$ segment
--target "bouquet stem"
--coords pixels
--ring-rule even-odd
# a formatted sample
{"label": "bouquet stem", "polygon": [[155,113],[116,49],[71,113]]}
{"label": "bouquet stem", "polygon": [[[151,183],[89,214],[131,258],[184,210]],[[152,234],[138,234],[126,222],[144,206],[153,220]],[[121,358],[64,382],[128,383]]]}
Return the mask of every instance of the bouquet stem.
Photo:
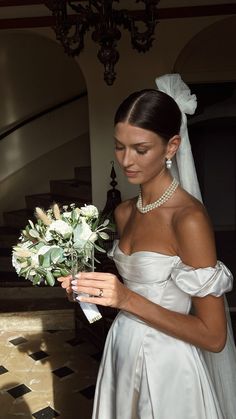
{"label": "bouquet stem", "polygon": [[[95,304],[78,301],[77,297],[80,295],[88,296],[88,294],[81,293],[77,294],[78,293],[73,292],[73,300],[79,303],[81,308],[89,323],[93,323],[98,320],[102,318],[102,316],[97,307]],[[78,264],[77,260],[73,254],[72,256],[72,279],[75,279],[75,277],[78,272]],[[90,263],[90,267],[85,267],[81,269],[88,271],[94,271],[94,247],[91,251],[91,254],[89,258]]]}

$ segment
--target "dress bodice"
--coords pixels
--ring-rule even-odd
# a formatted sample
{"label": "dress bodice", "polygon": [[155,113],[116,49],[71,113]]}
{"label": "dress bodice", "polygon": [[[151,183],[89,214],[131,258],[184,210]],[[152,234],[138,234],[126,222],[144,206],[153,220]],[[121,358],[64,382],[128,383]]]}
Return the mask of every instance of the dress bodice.
{"label": "dress bodice", "polygon": [[185,264],[181,260],[178,256],[172,256],[150,251],[137,251],[130,255],[123,253],[119,246],[119,242],[116,240],[109,255],[114,261],[125,285],[130,289],[142,295],[152,301],[172,310],[185,313],[190,311],[191,303],[191,296],[203,297],[210,294],[215,296],[219,296],[232,289],[232,284],[233,278],[231,272],[222,262],[218,261],[215,267],[200,268],[196,269]]}

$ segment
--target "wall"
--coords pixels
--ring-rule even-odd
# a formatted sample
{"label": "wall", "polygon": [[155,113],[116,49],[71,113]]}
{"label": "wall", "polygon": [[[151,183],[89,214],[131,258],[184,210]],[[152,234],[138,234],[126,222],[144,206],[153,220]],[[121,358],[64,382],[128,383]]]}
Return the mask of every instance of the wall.
{"label": "wall", "polygon": [[70,179],[74,177],[74,168],[76,167],[90,165],[90,154],[88,133],[86,133],[52,150],[29,163],[16,172],[9,176],[3,181],[1,183],[0,213],[12,209],[18,209],[25,208],[25,195],[49,192],[49,181],[59,179]]}
{"label": "wall", "polygon": [[[49,180],[55,178],[73,177],[72,173],[75,166],[82,165],[90,165],[88,111],[87,96],[80,99],[41,117],[22,127],[0,141],[0,224],[2,220],[2,211],[12,210],[25,207],[24,198],[26,194],[47,192],[49,188]],[[20,122],[25,118],[77,95],[86,92],[86,85],[82,74],[75,60],[66,56],[59,45],[54,41],[48,38],[29,31],[0,31],[0,133],[4,131],[14,123]]]}
{"label": "wall", "polygon": [[[144,56],[131,49],[128,34],[124,33],[119,44],[120,60],[116,67],[118,75],[113,87],[108,87],[102,81],[103,69],[96,57],[96,48],[87,35],[86,44],[87,48],[81,55],[78,60],[80,67],[85,75],[88,88],[91,147],[92,175],[93,183],[93,200],[98,206],[103,207],[106,197],[106,191],[109,186],[110,161],[114,158],[113,145],[113,119],[114,113],[121,100],[132,91],[156,86],[154,81],[157,76],[172,71],[180,53],[193,37],[202,30],[217,22],[222,22],[221,31],[218,30],[218,36],[222,38],[228,20],[223,17],[207,17],[203,18],[167,20],[158,23],[156,33],[156,40],[152,49]],[[121,173],[117,169],[119,186],[123,200],[136,193],[138,189],[129,185]],[[210,80],[215,80],[213,71]],[[201,44],[202,50],[205,44]]]}
{"label": "wall", "polygon": [[[204,29],[217,22],[222,22],[222,28],[218,36],[222,37],[227,23],[226,17],[210,17],[164,20],[158,23],[156,31],[156,40],[152,49],[146,54],[139,54],[131,48],[128,32],[123,33],[119,45],[120,59],[116,67],[117,73],[117,79],[112,87],[108,87],[103,81],[103,68],[97,59],[97,47],[91,40],[91,33],[87,33],[85,41],[86,48],[76,60],[85,78],[88,92],[89,120],[92,173],[93,195],[93,201],[98,207],[103,208],[106,198],[106,192],[109,187],[110,161],[114,159],[113,142],[113,117],[116,109],[121,100],[133,91],[148,87],[155,87],[155,77],[172,71],[181,52],[189,42],[193,38]],[[136,193],[137,189],[130,185],[117,169],[118,185],[124,199]],[[36,33],[47,38],[55,39],[54,33],[49,27],[32,30],[28,30],[29,34]],[[211,74],[212,80],[214,80],[214,74]]]}

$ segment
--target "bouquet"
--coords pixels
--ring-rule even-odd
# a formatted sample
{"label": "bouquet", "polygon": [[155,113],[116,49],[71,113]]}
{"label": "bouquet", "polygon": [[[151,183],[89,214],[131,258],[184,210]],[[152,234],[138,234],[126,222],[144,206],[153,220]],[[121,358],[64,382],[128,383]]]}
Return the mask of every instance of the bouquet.
{"label": "bouquet", "polygon": [[[77,271],[88,270],[94,270],[94,252],[95,248],[99,252],[106,252],[102,247],[101,241],[109,239],[109,236],[105,230],[113,229],[108,219],[102,221],[99,215],[98,209],[92,205],[86,205],[80,208],[73,204],[59,208],[58,204],[54,204],[51,208],[45,211],[38,207],[35,208],[36,221],[34,224],[30,219],[22,232],[17,245],[13,247],[12,263],[16,270],[17,274],[32,282],[35,285],[45,284],[51,286],[55,285],[55,279],[60,276],[74,275]],[[97,320],[102,317],[96,306],[97,305],[80,302],[81,307],[90,323]]]}

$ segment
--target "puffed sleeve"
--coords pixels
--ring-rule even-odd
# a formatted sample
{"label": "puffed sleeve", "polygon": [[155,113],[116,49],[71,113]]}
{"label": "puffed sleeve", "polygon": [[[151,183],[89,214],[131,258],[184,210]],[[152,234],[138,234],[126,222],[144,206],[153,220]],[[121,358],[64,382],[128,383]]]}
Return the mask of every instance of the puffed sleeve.
{"label": "puffed sleeve", "polygon": [[231,290],[232,289],[233,279],[232,273],[230,271],[222,262],[218,261],[215,267],[196,268],[186,265],[182,262],[178,261],[176,265],[172,268],[171,277],[175,284],[179,288],[186,293],[192,296],[203,297],[207,295],[212,295],[218,297]]}

